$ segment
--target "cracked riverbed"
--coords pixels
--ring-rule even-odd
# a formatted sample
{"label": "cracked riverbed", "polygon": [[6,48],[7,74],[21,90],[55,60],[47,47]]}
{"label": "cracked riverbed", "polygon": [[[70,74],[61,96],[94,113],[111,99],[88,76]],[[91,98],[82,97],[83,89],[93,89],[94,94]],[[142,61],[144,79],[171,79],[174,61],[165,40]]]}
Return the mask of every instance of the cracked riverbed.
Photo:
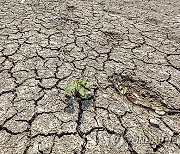
{"label": "cracked riverbed", "polygon": [[[23,1],[13,0],[0,0],[0,7],[0,154],[7,154],[94,154],[148,154],[152,153],[159,154],[180,154],[180,149],[180,79],[180,4],[179,0],[71,0],[27,0]],[[68,83],[81,77],[87,77],[95,85],[93,102],[84,107],[76,101],[73,105],[73,112],[65,112],[67,104],[64,90]]]}

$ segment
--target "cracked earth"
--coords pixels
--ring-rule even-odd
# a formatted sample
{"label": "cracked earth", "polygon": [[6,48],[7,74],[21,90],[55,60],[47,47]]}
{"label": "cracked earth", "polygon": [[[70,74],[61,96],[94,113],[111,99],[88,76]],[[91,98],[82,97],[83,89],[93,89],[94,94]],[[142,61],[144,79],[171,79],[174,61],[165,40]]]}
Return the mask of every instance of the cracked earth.
{"label": "cracked earth", "polygon": [[[104,154],[108,153],[121,154],[180,154],[180,149],[180,87],[180,49],[180,0],[71,0],[26,0],[22,3],[17,0],[1,0],[0,5],[0,154],[7,154],[76,154]],[[95,86],[94,103],[85,109],[78,102],[74,102],[74,111],[70,113],[64,111],[66,106],[64,89],[68,83],[80,77],[86,77],[92,81]],[[131,100],[129,94],[123,96],[116,85],[130,89],[142,98],[137,101]],[[166,113],[158,114],[151,103],[155,102],[166,109]]]}

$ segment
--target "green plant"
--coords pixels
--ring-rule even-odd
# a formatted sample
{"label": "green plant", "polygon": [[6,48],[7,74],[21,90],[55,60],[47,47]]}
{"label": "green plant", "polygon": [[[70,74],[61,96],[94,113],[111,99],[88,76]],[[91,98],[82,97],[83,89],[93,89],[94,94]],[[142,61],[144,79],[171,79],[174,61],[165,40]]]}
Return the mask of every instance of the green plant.
{"label": "green plant", "polygon": [[78,79],[68,84],[66,88],[65,87],[65,91],[66,95],[74,95],[78,94],[81,96],[79,97],[85,98],[87,97],[87,93],[88,89],[92,87],[93,84],[86,78],[82,78]]}

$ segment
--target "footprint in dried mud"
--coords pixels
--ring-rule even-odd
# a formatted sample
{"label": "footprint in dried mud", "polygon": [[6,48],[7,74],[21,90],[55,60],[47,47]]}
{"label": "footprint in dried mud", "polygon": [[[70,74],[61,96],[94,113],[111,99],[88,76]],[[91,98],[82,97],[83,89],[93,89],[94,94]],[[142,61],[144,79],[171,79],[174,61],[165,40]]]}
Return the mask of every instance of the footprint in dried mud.
{"label": "footprint in dried mud", "polygon": [[[114,85],[113,86],[116,90],[119,96],[123,96],[119,98],[125,98],[124,105],[130,110],[133,115],[141,128],[145,137],[146,137],[154,151],[156,151],[163,146],[165,140],[161,141],[158,140],[156,135],[150,130],[149,125],[158,129],[163,133],[166,134],[161,128],[160,123],[163,122],[162,119],[165,115],[166,116],[173,114],[179,114],[180,112],[179,110],[172,109],[168,107],[164,102],[163,104],[163,98],[160,94],[156,92],[144,81],[136,80],[129,76],[120,74],[114,74],[113,76],[109,77],[110,82]],[[143,121],[142,123],[142,116],[140,119],[139,115],[138,110],[133,108],[132,106],[136,106],[142,110],[146,110],[150,114],[149,121]],[[174,135],[178,132],[171,129],[172,130]],[[166,123],[165,125],[169,128],[170,128]],[[154,115],[154,117],[150,116]]]}
{"label": "footprint in dried mud", "polygon": [[167,107],[168,106],[164,103],[163,102],[163,98],[160,94],[155,92],[153,89],[154,88],[149,87],[145,81],[135,80],[132,78],[128,76],[119,74],[115,74],[109,78],[111,82],[112,82],[114,87],[117,91],[120,94],[126,97],[128,101],[134,104],[135,105],[145,108],[145,109],[153,111],[159,115],[172,114],[179,114],[180,112],[179,110],[172,109]]}

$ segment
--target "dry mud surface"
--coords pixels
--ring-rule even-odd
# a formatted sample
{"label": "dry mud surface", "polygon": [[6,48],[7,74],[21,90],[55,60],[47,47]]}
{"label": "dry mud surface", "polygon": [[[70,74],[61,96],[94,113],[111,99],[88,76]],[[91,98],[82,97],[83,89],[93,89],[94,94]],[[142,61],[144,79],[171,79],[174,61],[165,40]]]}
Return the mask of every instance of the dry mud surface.
{"label": "dry mud surface", "polygon": [[[180,49],[180,0],[174,0],[60,0],[27,0],[23,2],[16,0],[0,0],[0,7],[0,154],[7,154],[76,154],[151,154],[180,154],[180,148],[180,101]],[[89,78],[96,85],[94,101],[89,107],[84,108],[75,101],[73,113],[64,112],[66,105],[64,90],[68,82],[83,76]],[[126,93],[123,97],[120,92],[123,85],[140,96],[137,101],[130,99],[131,95]],[[165,110],[159,114],[156,110],[156,104]],[[155,106],[151,105],[155,102]]]}

